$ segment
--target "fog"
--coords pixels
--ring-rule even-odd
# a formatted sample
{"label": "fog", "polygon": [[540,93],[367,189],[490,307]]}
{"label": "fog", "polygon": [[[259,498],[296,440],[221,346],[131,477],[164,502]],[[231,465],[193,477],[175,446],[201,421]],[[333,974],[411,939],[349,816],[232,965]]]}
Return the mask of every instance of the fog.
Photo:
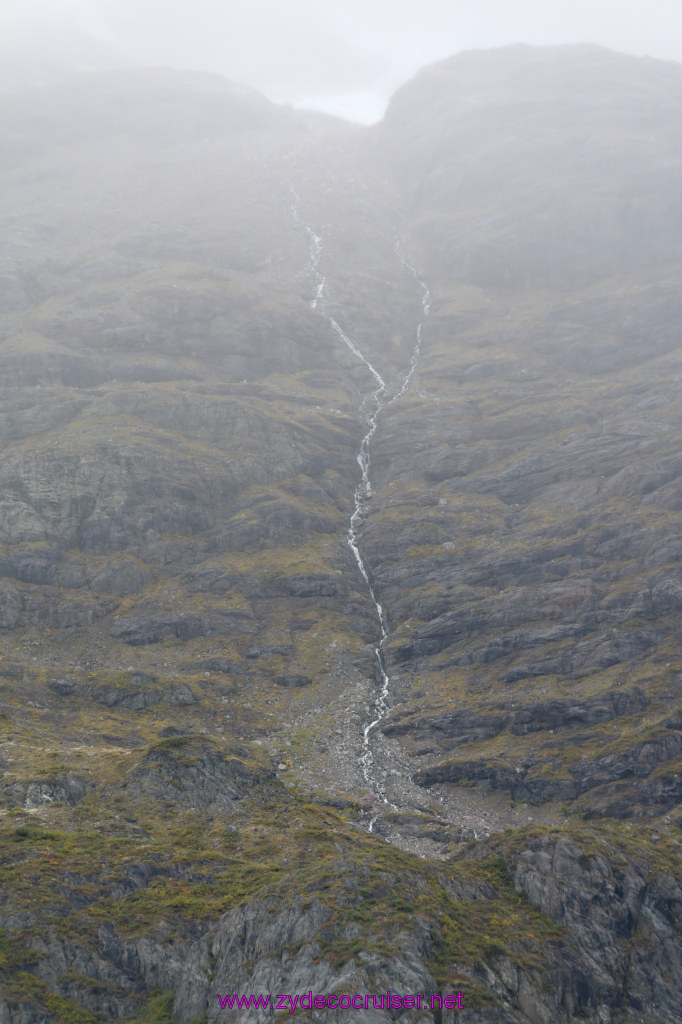
{"label": "fog", "polygon": [[324,109],[353,119],[371,121],[380,117],[389,94],[422,65],[463,50],[522,42],[533,44],[583,42],[599,43],[624,52],[682,61],[682,8],[677,0],[631,0],[626,6],[613,0],[532,0],[391,0],[314,2],[310,0],[226,0],[5,0],[0,16],[3,89],[46,83],[54,75],[126,64],[158,65],[213,71],[255,87],[275,99]]}

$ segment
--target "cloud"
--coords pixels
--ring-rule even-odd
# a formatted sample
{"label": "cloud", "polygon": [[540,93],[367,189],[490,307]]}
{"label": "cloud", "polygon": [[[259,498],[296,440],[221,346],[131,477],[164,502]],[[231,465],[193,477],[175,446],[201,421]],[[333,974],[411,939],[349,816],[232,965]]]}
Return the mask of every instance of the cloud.
{"label": "cloud", "polygon": [[215,71],[279,97],[294,100],[301,97],[384,96],[423,65],[461,50],[517,42],[537,43],[595,42],[628,52],[682,60],[682,7],[677,0],[631,0],[626,4],[610,0],[473,0],[287,0],[114,0],[5,0],[0,17],[0,29],[6,33],[28,32],[35,50],[40,34],[59,21],[118,50],[120,55],[135,62]]}

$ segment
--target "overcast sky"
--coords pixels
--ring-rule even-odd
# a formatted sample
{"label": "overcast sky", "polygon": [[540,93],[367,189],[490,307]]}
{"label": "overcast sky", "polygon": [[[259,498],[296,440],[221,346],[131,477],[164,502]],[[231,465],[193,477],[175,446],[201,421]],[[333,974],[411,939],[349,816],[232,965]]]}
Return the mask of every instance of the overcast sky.
{"label": "overcast sky", "polygon": [[[597,42],[625,52],[682,61],[682,0],[51,0],[1,0],[0,26],[5,42],[24,57],[27,37],[33,58],[22,60],[25,67],[63,60],[72,53],[75,61],[87,64],[85,35],[97,37],[100,60],[106,62],[108,53],[131,62],[216,71],[233,80],[249,83],[277,99],[310,104],[366,121],[379,117],[390,92],[421,66],[465,49],[517,43]],[[80,44],[67,45],[66,37],[81,32]]]}

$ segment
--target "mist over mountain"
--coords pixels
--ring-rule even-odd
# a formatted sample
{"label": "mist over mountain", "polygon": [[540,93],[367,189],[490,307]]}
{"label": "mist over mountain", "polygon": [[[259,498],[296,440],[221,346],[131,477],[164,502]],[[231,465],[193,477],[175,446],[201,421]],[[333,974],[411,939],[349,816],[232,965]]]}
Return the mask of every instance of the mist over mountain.
{"label": "mist over mountain", "polygon": [[[484,1024],[679,1024],[682,960],[680,887],[682,510],[679,401],[682,376],[682,66],[581,46],[466,52],[422,70],[394,94],[382,123],[369,128],[275,104],[252,89],[206,73],[111,68],[0,98],[5,147],[0,284],[0,840],[0,1024],[270,1022],[282,1008],[229,1008],[224,994],[363,994],[352,1020]],[[302,1021],[347,1021],[350,1009],[327,1002],[286,1014]]]}

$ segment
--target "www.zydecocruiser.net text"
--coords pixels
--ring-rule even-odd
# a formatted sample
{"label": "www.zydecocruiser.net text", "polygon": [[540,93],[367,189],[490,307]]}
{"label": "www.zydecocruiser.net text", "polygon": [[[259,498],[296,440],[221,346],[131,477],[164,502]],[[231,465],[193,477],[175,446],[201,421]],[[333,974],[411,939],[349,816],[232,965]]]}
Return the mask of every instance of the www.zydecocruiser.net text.
{"label": "www.zydecocruiser.net text", "polygon": [[389,990],[380,994],[347,994],[313,995],[312,991],[302,995],[279,994],[275,995],[240,995],[236,994],[218,995],[218,1000],[222,1009],[248,1009],[252,1008],[271,1009],[277,1011],[288,1011],[291,1015],[298,1009],[426,1009],[464,1009],[461,991],[444,995],[428,995],[422,994],[408,995],[393,993]]}

